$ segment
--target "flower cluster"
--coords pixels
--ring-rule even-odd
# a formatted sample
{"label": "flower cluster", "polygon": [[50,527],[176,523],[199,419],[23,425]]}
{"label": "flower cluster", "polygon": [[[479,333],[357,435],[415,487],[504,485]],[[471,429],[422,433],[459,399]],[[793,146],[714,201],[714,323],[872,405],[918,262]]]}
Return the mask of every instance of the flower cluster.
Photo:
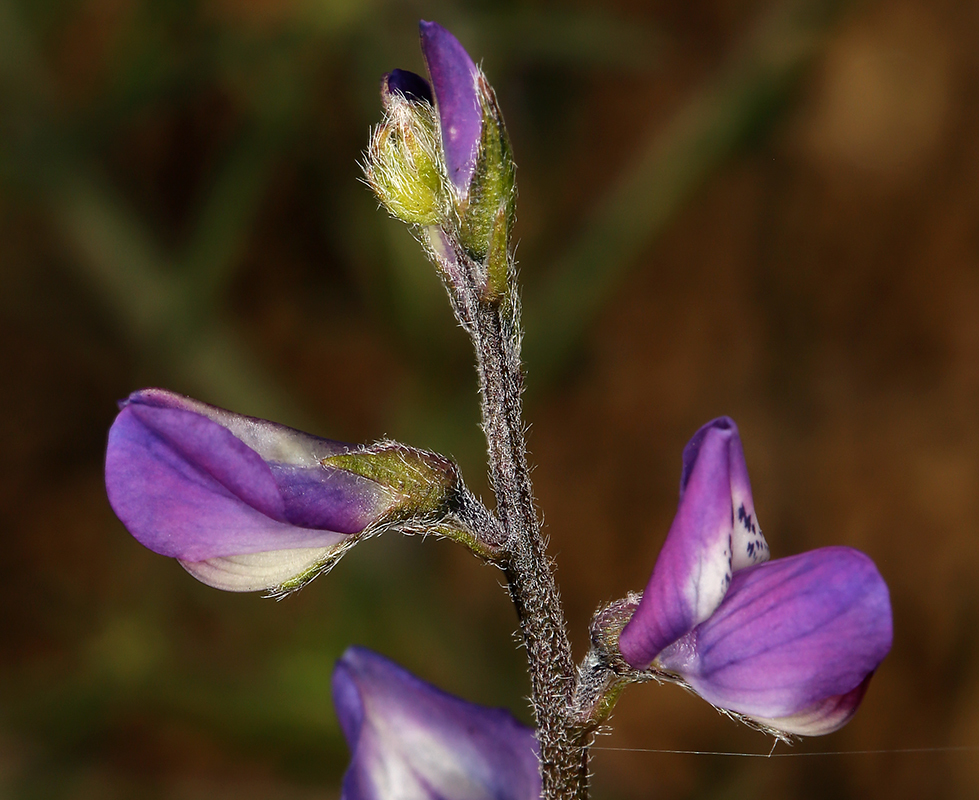
{"label": "flower cluster", "polygon": [[432,80],[397,69],[382,82],[383,123],[374,131],[365,167],[368,181],[387,210],[414,227],[444,279],[457,316],[476,344],[484,417],[499,508],[498,518],[468,492],[454,463],[441,455],[388,440],[365,446],[342,444],[155,388],[136,392],[124,401],[109,434],[105,468],[107,492],[113,510],[137,540],[157,553],[174,558],[197,579],[223,590],[287,593],[328,570],[353,543],[388,529],[452,537],[505,570],[532,664],[536,731],[519,724],[508,712],[477,706],[446,694],[371,651],[351,647],[336,665],[332,684],[335,707],[352,755],[341,796],[346,800],[529,800],[586,796],[588,742],[626,683],[654,677],[680,682],[719,708],[750,720],[779,736],[828,734],[850,720],[893,639],[888,587],[867,555],[837,545],[770,562],[768,545],[759,527],[738,428],[730,418],[714,419],[695,434],[683,452],[679,507],[641,599],[631,596],[598,612],[593,623],[593,647],[575,675],[556,588],[539,536],[519,411],[519,323],[510,249],[514,188],[509,145],[492,88],[455,37],[436,23],[421,22],[421,44]]}

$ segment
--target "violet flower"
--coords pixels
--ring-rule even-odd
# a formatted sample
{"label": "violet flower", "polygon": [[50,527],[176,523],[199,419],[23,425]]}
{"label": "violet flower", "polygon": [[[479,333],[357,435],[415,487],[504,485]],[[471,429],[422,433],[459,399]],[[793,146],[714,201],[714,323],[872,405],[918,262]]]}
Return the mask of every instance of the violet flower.
{"label": "violet flower", "polygon": [[392,662],[365,648],[350,647],[335,666],[331,685],[338,719],[351,751],[351,764],[343,779],[341,800],[539,800],[542,792],[535,733],[504,710],[475,705],[448,694],[418,678]]}
{"label": "violet flower", "polygon": [[234,591],[270,589],[283,592],[297,587],[331,566],[354,541],[417,513],[432,513],[440,509],[456,477],[453,464],[435,455],[388,442],[365,448],[322,439],[279,424],[236,414],[159,388],[136,392],[124,401],[109,434],[105,468],[107,493],[113,510],[136,539],[154,552],[177,559],[194,577],[217,588]]}
{"label": "violet flower", "polygon": [[637,670],[651,666],[674,673],[710,703],[786,733],[818,735],[836,730],[850,719],[862,698],[869,678],[892,646],[892,618],[887,587],[870,558],[847,547],[830,547],[767,563],[768,548],[758,526],[737,426],[728,418],[718,418],[699,430],[684,450],[679,508],[641,601],[619,637],[619,648],[626,661]]}

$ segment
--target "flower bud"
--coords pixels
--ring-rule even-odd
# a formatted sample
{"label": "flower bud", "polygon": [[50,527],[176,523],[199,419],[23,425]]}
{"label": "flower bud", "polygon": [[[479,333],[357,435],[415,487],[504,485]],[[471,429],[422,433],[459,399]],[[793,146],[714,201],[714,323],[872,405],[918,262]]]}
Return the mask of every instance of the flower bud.
{"label": "flower bud", "polygon": [[417,82],[404,78],[411,73],[396,71],[384,79],[381,93],[386,115],[381,123],[373,132],[368,151],[365,171],[367,180],[382,204],[393,216],[410,224],[429,225],[440,223],[447,214],[448,199],[435,108],[424,97],[425,81],[416,75]]}
{"label": "flower bud", "polygon": [[421,21],[419,25],[422,50],[432,82],[410,72],[395,69],[384,78],[381,95],[386,117],[373,133],[365,168],[367,180],[391,215],[424,227],[422,235],[454,296],[461,297],[474,290],[476,302],[499,303],[512,296],[512,262],[510,244],[515,212],[515,168],[503,120],[492,88],[459,41],[446,29],[434,22]]}
{"label": "flower bud", "polygon": [[422,21],[420,25],[422,48],[432,80],[432,88],[438,112],[447,173],[454,190],[455,204],[461,222],[460,241],[473,259],[481,261],[494,250],[499,251],[496,264],[505,263],[514,214],[515,186],[514,166],[509,142],[494,92],[484,76],[455,37],[438,23]]}
{"label": "flower bud", "polygon": [[482,130],[483,114],[476,87],[479,71],[465,49],[448,30],[434,22],[421,21],[419,25],[422,51],[431,77],[431,83],[440,123],[440,131],[448,177],[458,198],[464,201],[468,194],[477,160]]}

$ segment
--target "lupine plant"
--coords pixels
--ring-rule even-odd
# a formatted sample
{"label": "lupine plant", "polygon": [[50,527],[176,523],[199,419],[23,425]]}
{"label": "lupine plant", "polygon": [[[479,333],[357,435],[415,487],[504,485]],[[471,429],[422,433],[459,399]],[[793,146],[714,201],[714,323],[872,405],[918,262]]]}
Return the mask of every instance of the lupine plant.
{"label": "lupine plant", "polygon": [[552,565],[545,548],[527,461],[521,403],[522,390],[520,305],[511,237],[515,211],[514,163],[503,119],[490,83],[454,36],[436,23],[421,22],[421,44],[431,80],[397,69],[382,80],[383,121],[373,130],[364,165],[367,182],[388,212],[408,224],[441,277],[457,320],[473,341],[494,506],[492,511],[467,489],[457,466],[444,456],[386,439],[369,445],[345,444],[228,411],[160,389],[139,390],[123,401],[107,440],[106,485],[112,508],[133,535],[149,549],[177,560],[192,576],[218,589],[288,595],[332,568],[347,550],[364,539],[391,530],[453,539],[504,574],[527,653],[535,728],[527,728],[504,710],[481,707],[442,692],[378,654],[354,646],[337,662],[332,684],[335,707],[353,756],[341,789],[344,800],[526,800],[588,797],[589,747],[626,685],[649,681],[678,683],[726,713],[780,739],[830,733],[850,720],[893,639],[888,588],[870,558],[846,546],[832,546],[773,561],[759,525],[738,428],[729,417],[714,419],[696,432],[683,452],[678,509],[645,589],[597,609],[590,626],[590,648],[580,666],[574,664]]}

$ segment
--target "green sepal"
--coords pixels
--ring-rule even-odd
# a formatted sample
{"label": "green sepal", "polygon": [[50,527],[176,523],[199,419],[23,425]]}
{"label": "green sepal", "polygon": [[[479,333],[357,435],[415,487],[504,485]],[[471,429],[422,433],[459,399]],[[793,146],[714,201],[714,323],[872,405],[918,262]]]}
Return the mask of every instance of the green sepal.
{"label": "green sepal", "polygon": [[394,492],[398,499],[383,520],[384,524],[441,514],[448,511],[453,495],[460,482],[458,470],[453,462],[433,452],[420,450],[394,442],[382,442],[366,448],[321,459],[322,465],[345,470],[374,481]]}
{"label": "green sepal", "polygon": [[[504,249],[508,248],[515,212],[515,169],[509,140],[493,90],[480,73],[478,80],[478,94],[482,112],[482,130],[477,160],[467,197],[461,212],[460,241],[471,257],[482,262],[495,246],[499,234],[506,243]],[[497,220],[502,214],[503,226],[497,230]]]}
{"label": "green sepal", "polygon": [[573,715],[583,731],[593,731],[607,720],[626,685],[644,680],[657,678],[649,673],[637,672],[627,664],[618,649],[618,637],[634,612],[639,600],[639,595],[630,594],[625,598],[601,607],[594,614],[589,627],[591,646],[579,669],[579,679],[573,702]]}
{"label": "green sepal", "polygon": [[500,207],[497,211],[491,231],[488,252],[486,259],[486,284],[483,296],[484,301],[497,304],[507,297],[511,266],[509,243],[512,224],[506,207]]}
{"label": "green sepal", "polygon": [[604,661],[615,666],[616,672],[629,672],[634,670],[624,661],[618,647],[618,640],[622,630],[632,617],[642,595],[630,592],[625,598],[609,603],[596,610],[589,625],[589,631],[593,649],[602,654]]}
{"label": "green sepal", "polygon": [[427,531],[430,534],[441,537],[463,545],[485,562],[493,564],[499,564],[503,556],[503,551],[499,546],[482,540],[470,529],[456,521],[448,520],[445,522],[437,525]]}

